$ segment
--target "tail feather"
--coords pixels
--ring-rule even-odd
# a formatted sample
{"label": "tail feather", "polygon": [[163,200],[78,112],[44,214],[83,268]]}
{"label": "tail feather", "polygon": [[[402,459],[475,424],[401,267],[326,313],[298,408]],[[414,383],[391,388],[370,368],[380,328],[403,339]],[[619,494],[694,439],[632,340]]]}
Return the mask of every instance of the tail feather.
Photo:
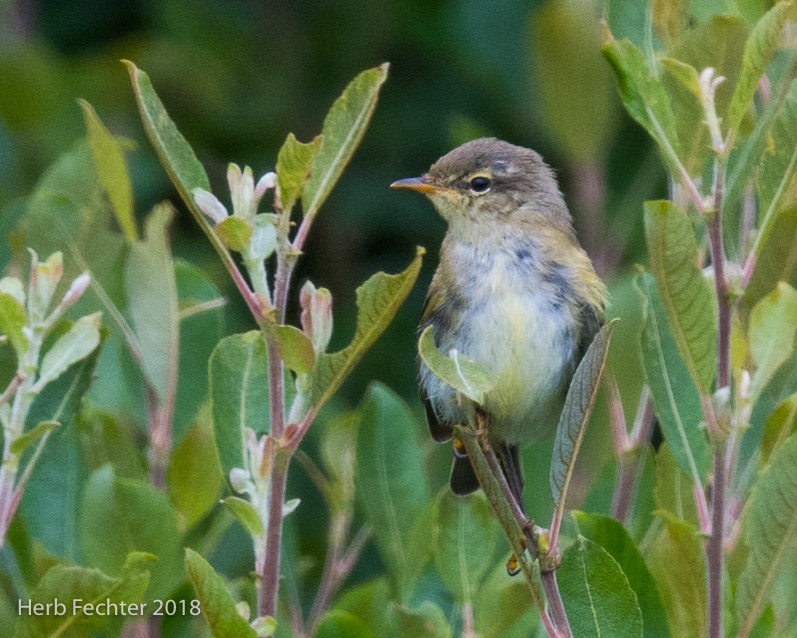
{"label": "tail feather", "polygon": [[[525,512],[525,506],[523,496],[524,480],[519,447],[502,442],[497,448],[496,453],[502,470],[510,489],[521,509]],[[455,448],[450,477],[450,488],[454,494],[464,496],[476,491],[480,488],[480,484],[467,454],[462,450]]]}

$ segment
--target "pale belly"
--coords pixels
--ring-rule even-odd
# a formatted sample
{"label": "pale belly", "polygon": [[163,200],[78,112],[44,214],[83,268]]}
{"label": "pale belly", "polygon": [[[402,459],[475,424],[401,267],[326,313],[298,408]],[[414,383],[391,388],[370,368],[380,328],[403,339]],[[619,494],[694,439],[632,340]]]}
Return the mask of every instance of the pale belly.
{"label": "pale belly", "polygon": [[[558,421],[564,393],[575,367],[577,320],[572,307],[552,299],[550,282],[538,281],[526,271],[519,272],[510,261],[497,260],[490,269],[479,277],[470,293],[471,301],[463,311],[458,323],[436,335],[438,346],[445,353],[454,349],[474,359],[491,372],[494,382],[492,389],[485,395],[485,408],[492,418],[491,430],[495,436],[510,442],[534,442],[552,434]],[[466,421],[468,413],[451,387],[441,381],[426,368],[421,365],[421,383],[442,421],[453,423]]]}

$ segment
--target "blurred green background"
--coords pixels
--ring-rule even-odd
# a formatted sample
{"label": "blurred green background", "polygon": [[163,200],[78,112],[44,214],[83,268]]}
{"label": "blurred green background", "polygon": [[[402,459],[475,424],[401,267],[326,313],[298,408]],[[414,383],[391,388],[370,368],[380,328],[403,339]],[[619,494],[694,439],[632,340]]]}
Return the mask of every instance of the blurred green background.
{"label": "blurred green background", "polygon": [[[331,348],[347,343],[353,330],[355,288],[377,269],[396,273],[408,264],[418,244],[429,250],[420,281],[394,323],[361,364],[321,420],[358,403],[369,381],[380,380],[404,396],[420,416],[415,390],[415,329],[445,226],[424,198],[388,189],[393,180],[420,174],[439,156],[468,139],[488,134],[537,149],[556,170],[582,241],[613,290],[612,313],[626,318],[616,332],[611,364],[621,383],[629,412],[635,410],[640,378],[634,343],[636,298],[629,284],[632,263],[644,260],[641,201],[664,194],[664,173],[650,142],[621,110],[612,73],[600,53],[600,17],[608,18],[617,37],[644,23],[645,2],[573,0],[411,0],[388,2],[361,0],[127,0],[123,3],[104,0],[0,0],[0,267],[4,268],[23,247],[14,230],[25,209],[25,199],[48,166],[83,137],[83,120],[76,98],[88,100],[111,131],[135,141],[136,150],[128,154],[140,220],[158,202],[169,198],[181,211],[173,227],[173,251],[208,274],[228,299],[225,330],[230,333],[254,327],[211,249],[194,225],[144,137],[122,59],[130,59],[149,74],[168,111],[209,172],[215,190],[224,200],[226,163],[250,164],[257,175],[274,168],[277,151],[289,130],[306,142],[320,131],[323,117],[334,99],[358,72],[388,60],[392,66],[372,123],[358,152],[314,225],[294,290],[308,277],[334,294],[336,327]],[[605,407],[599,405],[585,455],[581,499],[612,454]],[[313,502],[320,503],[301,467],[292,470],[289,498],[298,493],[309,506],[299,508],[297,524],[314,523]],[[433,445],[419,429],[438,488],[445,484],[450,449]],[[528,452],[533,475],[550,453],[545,446]],[[548,507],[546,473],[540,471],[538,499]],[[308,536],[323,539],[320,528]],[[306,449],[314,455],[313,435]]]}

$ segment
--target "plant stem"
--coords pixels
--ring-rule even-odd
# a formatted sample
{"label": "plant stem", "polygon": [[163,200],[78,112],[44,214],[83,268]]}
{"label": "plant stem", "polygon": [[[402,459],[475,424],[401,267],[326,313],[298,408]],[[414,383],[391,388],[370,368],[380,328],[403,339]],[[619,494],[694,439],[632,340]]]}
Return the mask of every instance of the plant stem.
{"label": "plant stem", "polygon": [[612,516],[623,523],[627,520],[629,509],[645,464],[645,449],[651,438],[653,430],[654,410],[649,389],[644,387],[640,398],[640,402],[629,439],[630,450],[618,450],[618,468],[617,487],[613,496],[612,507]]}
{"label": "plant stem", "polygon": [[708,593],[708,638],[722,638],[723,634],[722,609],[722,588],[724,520],[725,514],[726,470],[725,462],[726,456],[726,443],[722,442],[716,446],[714,452],[714,477],[712,492],[711,534],[708,540],[707,547]]}

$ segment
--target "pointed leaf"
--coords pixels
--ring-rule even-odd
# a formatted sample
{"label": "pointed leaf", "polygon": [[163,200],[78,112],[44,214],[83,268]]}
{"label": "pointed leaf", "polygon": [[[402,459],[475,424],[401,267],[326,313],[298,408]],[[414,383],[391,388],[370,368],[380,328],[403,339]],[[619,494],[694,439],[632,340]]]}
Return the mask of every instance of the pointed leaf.
{"label": "pointed leaf", "polygon": [[91,105],[84,100],[77,100],[83,110],[84,122],[87,132],[88,140],[100,185],[108,198],[117,221],[126,240],[134,241],[138,238],[134,210],[132,186],[121,143],[108,131]]}
{"label": "pointed leaf", "polygon": [[736,84],[729,109],[726,125],[729,131],[734,130],[738,127],[748,110],[756,90],[760,77],[765,71],[779,45],[781,33],[791,7],[791,2],[779,2],[762,17],[755,25],[745,45],[742,71]]}
{"label": "pointed leaf", "polygon": [[308,178],[315,157],[322,143],[322,137],[318,136],[308,143],[299,142],[293,133],[289,133],[278,154],[276,169],[277,181],[282,209],[285,213],[289,215],[297,199],[301,195],[303,186]]}
{"label": "pointed leaf", "polygon": [[562,597],[573,634],[581,638],[608,636],[642,637],[642,616],[636,597],[619,565],[602,547],[580,535],[575,542],[564,552],[561,565],[556,573]]}
{"label": "pointed leaf", "polygon": [[[379,384],[371,384],[362,405],[357,444],[357,495],[373,528],[374,539],[384,562],[390,567],[389,573],[398,578],[399,591],[406,593],[417,574],[413,573],[415,559],[409,552],[413,528],[429,500],[429,492],[426,480],[413,416],[404,402],[390,390]],[[427,549],[429,545],[428,526],[425,531]]]}
{"label": "pointed leaf", "polygon": [[239,615],[232,597],[221,577],[204,558],[189,548],[185,548],[185,568],[199,600],[203,617],[207,623],[213,638],[257,638],[255,631],[243,617]]}
{"label": "pointed leaf", "polygon": [[375,108],[379,91],[387,76],[389,64],[385,63],[378,67],[364,71],[354,78],[330,109],[324,120],[321,145],[313,160],[310,177],[305,184],[302,197],[305,215],[314,216],[327,197],[348,163],[361,140]]}
{"label": "pointed leaf", "polygon": [[6,292],[0,292],[0,333],[5,334],[19,357],[25,353],[28,347],[28,340],[22,329],[27,323],[27,317],[24,306],[13,296]]}
{"label": "pointed leaf", "polygon": [[167,473],[168,492],[171,500],[178,512],[184,517],[185,527],[189,528],[205,516],[216,503],[223,484],[223,478],[211,424],[199,421],[192,425],[182,440],[172,451]]}
{"label": "pointed leaf", "polygon": [[797,425],[797,393],[793,393],[780,402],[766,421],[762,438],[760,450],[760,462],[762,466],[766,464],[775,450],[794,432]]}
{"label": "pointed leaf", "polygon": [[50,420],[41,422],[34,427],[12,441],[10,448],[11,454],[19,455],[32,444],[40,438],[60,425],[59,421]]}
{"label": "pointed leaf", "polygon": [[619,91],[623,104],[628,112],[651,136],[659,145],[662,155],[671,168],[675,168],[676,161],[680,146],[678,142],[676,124],[668,96],[660,80],[651,71],[644,54],[628,40],[616,40],[607,32],[602,49],[603,53],[613,68],[617,77]]}
{"label": "pointed leaf", "polygon": [[767,136],[767,146],[761,160],[758,178],[759,209],[761,217],[753,249],[758,259],[766,259],[767,255],[763,251],[763,243],[769,240],[780,209],[786,206],[794,207],[797,202],[797,194],[794,183],[797,170],[797,83],[792,83],[784,102],[775,116]]}
{"label": "pointed leaf", "polygon": [[315,363],[315,355],[312,342],[302,331],[292,325],[274,325],[267,328],[273,332],[278,344],[280,355],[288,368],[299,374],[309,374],[312,370]]}
{"label": "pointed leaf", "polygon": [[65,334],[60,337],[44,356],[41,363],[39,376],[36,385],[41,388],[56,379],[72,365],[85,358],[95,350],[100,342],[100,329],[101,313],[97,312],[80,318],[75,322]]}
{"label": "pointed leaf", "polygon": [[797,436],[791,436],[773,455],[770,462],[757,481],[742,516],[742,524],[748,551],[747,565],[740,577],[736,599],[736,618],[742,630],[739,635],[747,635],[769,600],[775,580],[786,570],[792,569],[797,556]]}
{"label": "pointed leaf", "polygon": [[234,496],[230,496],[221,501],[233,514],[244,527],[251,536],[256,537],[262,535],[264,529],[263,522],[253,505],[247,500]]}
{"label": "pointed leaf", "polygon": [[627,578],[629,586],[637,597],[643,621],[643,635],[647,638],[670,635],[664,610],[656,583],[643,558],[630,536],[620,522],[606,516],[581,512],[573,512],[572,514],[580,535],[602,547],[617,563]]}
{"label": "pointed leaf", "polygon": [[138,344],[142,370],[149,387],[162,401],[176,384],[179,349],[179,313],[174,264],[168,239],[168,229],[173,216],[173,209],[167,203],[155,207],[145,222],[145,238],[132,244],[127,262],[125,283],[129,310]]}
{"label": "pointed leaf", "polygon": [[557,429],[549,478],[550,488],[560,521],[577,457],[596,398],[602,373],[605,366],[612,331],[615,321],[613,320],[602,327],[595,337],[580,363],[571,382]]}
{"label": "pointed leaf", "polygon": [[[113,610],[112,604],[124,603],[127,611],[135,609],[127,606],[141,603],[149,582],[149,573],[143,570],[144,565],[132,565],[117,577],[110,576],[97,569],[71,565],[58,564],[48,570],[30,594],[30,603],[35,604],[54,604],[56,600],[62,604],[62,609],[52,608],[50,613],[40,614],[21,614],[13,635],[17,638],[44,638],[54,636],[94,635],[99,628],[107,628],[110,623],[116,624],[120,628],[125,617],[145,616],[147,612],[136,614],[100,614],[96,607],[89,611],[88,605],[108,604],[107,610]],[[136,607],[139,612],[143,609]]]}
{"label": "pointed leaf", "polygon": [[455,496],[447,487],[439,494],[435,506],[433,534],[434,557],[437,571],[446,586],[459,604],[474,602],[479,593],[480,585],[489,568],[494,565],[494,552],[496,544],[498,529],[488,503],[482,492],[478,492],[464,497]]}
{"label": "pointed leaf", "polygon": [[428,368],[438,377],[470,400],[482,405],[484,398],[484,393],[490,390],[494,385],[494,381],[487,370],[474,360],[454,350],[447,355],[439,350],[435,343],[432,325],[427,327],[421,334],[418,344],[418,351],[421,358]]}
{"label": "pointed leaf", "polygon": [[668,200],[645,202],[645,226],[651,269],[656,279],[672,332],[681,354],[700,392],[704,394],[709,393],[714,376],[716,364],[716,335],[717,325],[716,310],[710,285],[697,265],[698,250],[693,230],[688,216]]}
{"label": "pointed leaf", "polygon": [[245,450],[245,428],[261,433],[269,430],[268,360],[265,342],[259,330],[223,338],[216,347],[209,362],[210,392],[216,439],[219,455],[225,474],[235,467],[244,468],[248,466],[248,459]]}
{"label": "pointed leaf", "polygon": [[643,304],[643,327],[640,336],[640,353],[646,382],[650,388],[656,413],[672,454],[682,469],[696,482],[702,483],[708,472],[711,460],[711,454],[705,433],[701,426],[702,412],[699,395],[677,348],[664,318],[665,312],[651,276],[645,272],[640,278],[638,286]]}
{"label": "pointed leaf", "polygon": [[[744,292],[742,300],[747,309],[751,308],[762,298],[774,288],[777,282],[782,281],[794,283],[794,276],[797,269],[797,242],[793,241],[797,233],[797,204],[779,210],[774,216],[769,226],[770,232],[766,233],[766,238],[760,241],[760,246],[756,254],[756,262],[751,278]],[[794,124],[797,128],[797,117]],[[797,140],[794,147],[797,148]]]}
{"label": "pointed leaf", "polygon": [[341,351],[331,354],[324,354],[318,357],[313,375],[313,405],[320,407],[328,400],[370,347],[383,332],[411,290],[417,278],[425,250],[419,247],[416,251],[416,256],[407,269],[397,275],[375,274],[356,290],[357,316],[355,334],[349,345]]}
{"label": "pointed leaf", "polygon": [[749,332],[751,355],[757,369],[753,375],[751,392],[753,397],[757,397],[779,368],[790,356],[794,348],[794,342],[797,331],[797,291],[787,284],[780,281],[773,291],[758,302],[751,312]]}
{"label": "pointed leaf", "polygon": [[672,636],[692,636],[699,638],[706,638],[706,608],[705,562],[702,542],[698,531],[694,526],[669,516],[664,515],[664,526],[659,535],[652,543],[647,552],[648,564],[657,581],[667,616]]}
{"label": "pointed leaf", "polygon": [[242,253],[250,244],[252,238],[253,230],[252,226],[245,218],[230,216],[215,225],[214,230],[228,248],[236,252]]}

